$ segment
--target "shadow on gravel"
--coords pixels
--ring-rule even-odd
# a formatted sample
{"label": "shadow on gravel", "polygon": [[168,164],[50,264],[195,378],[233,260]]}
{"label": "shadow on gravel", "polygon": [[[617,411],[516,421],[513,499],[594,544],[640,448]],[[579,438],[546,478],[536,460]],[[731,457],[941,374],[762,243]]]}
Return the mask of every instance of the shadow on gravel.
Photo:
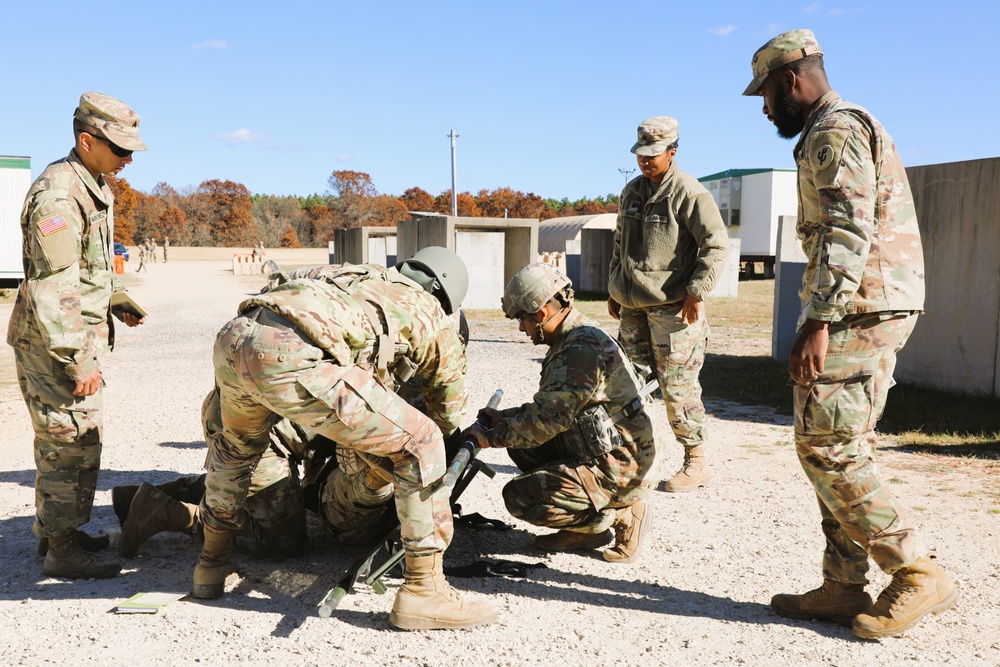
{"label": "shadow on gravel", "polygon": [[[115,486],[132,484],[136,485],[146,481],[154,485],[169,481],[185,475],[190,475],[192,472],[175,472],[167,470],[137,470],[121,471],[102,469],[99,474],[97,491],[106,491]],[[12,483],[34,490],[36,472],[33,470],[5,471],[0,472],[0,483]],[[33,503],[33,496],[25,496],[25,502]],[[95,505],[95,512],[100,506]]]}
{"label": "shadow on gravel", "polygon": [[160,443],[161,447],[176,449],[203,449],[207,451],[207,446],[203,440],[198,441],[182,442],[172,442],[168,441]]}

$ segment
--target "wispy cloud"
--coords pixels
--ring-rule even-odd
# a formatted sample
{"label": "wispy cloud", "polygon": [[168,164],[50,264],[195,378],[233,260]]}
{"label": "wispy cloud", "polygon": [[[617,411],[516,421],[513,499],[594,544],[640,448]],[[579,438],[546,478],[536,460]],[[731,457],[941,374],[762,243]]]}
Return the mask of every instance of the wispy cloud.
{"label": "wispy cloud", "polygon": [[353,154],[345,153],[346,154],[341,154],[336,157],[337,161],[342,163],[350,161],[354,157]]}
{"label": "wispy cloud", "polygon": [[227,49],[229,45],[227,40],[215,39],[217,40],[208,40],[195,44],[191,44],[191,49],[194,50],[210,49],[215,50],[223,50]]}
{"label": "wispy cloud", "polygon": [[844,11],[840,8],[833,8],[827,13],[831,16],[836,16],[844,14]]}
{"label": "wispy cloud", "polygon": [[267,139],[265,135],[253,132],[248,129],[242,128],[227,133],[215,135],[215,138],[224,142],[229,145],[237,145],[253,143],[264,143]]}
{"label": "wispy cloud", "polygon": [[810,4],[803,9],[803,12],[807,14],[817,14],[821,9],[821,2],[815,2]]}
{"label": "wispy cloud", "polygon": [[708,30],[708,33],[716,36],[723,37],[727,36],[737,30],[737,26],[729,24],[717,26]]}

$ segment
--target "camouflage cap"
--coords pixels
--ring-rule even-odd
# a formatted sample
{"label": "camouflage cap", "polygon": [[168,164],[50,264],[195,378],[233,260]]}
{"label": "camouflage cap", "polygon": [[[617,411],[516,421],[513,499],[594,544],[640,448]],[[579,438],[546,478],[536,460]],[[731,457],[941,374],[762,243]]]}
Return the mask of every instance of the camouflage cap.
{"label": "camouflage cap", "polygon": [[114,144],[124,149],[134,151],[147,150],[147,146],[138,135],[140,117],[130,107],[120,100],[98,92],[91,91],[83,94],[74,113],[74,119],[99,131],[103,136]]}
{"label": "camouflage cap", "polygon": [[754,78],[742,94],[746,96],[758,95],[760,88],[770,73],[779,67],[814,54],[822,55],[822,51],[812,31],[807,29],[795,29],[781,34],[773,38],[757,50],[752,59],[752,67]]}
{"label": "camouflage cap", "polygon": [[644,120],[637,128],[638,139],[631,149],[632,153],[644,156],[654,156],[660,154],[670,145],[678,140],[678,122],[673,118],[666,116],[656,116]]}

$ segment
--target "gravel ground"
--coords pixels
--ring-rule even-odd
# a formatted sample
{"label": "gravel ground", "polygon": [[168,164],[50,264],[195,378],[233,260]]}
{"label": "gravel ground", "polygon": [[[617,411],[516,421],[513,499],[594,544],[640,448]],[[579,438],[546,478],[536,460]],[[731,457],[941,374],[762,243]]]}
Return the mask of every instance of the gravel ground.
{"label": "gravel ground", "polygon": [[[193,540],[179,535],[156,535],[115,579],[75,581],[43,577],[30,530],[33,514],[33,467],[29,421],[15,382],[11,349],[0,346],[0,422],[5,446],[0,452],[0,656],[4,665],[306,665],[358,663],[368,665],[836,665],[1000,665],[1000,591],[997,483],[989,462],[948,460],[886,448],[881,457],[882,474],[911,512],[933,552],[960,584],[964,595],[956,609],[924,622],[903,638],[863,642],[842,626],[781,619],[767,605],[775,592],[802,592],[819,584],[822,544],[814,496],[800,469],[791,444],[790,418],[770,410],[708,400],[713,486],[684,496],[656,492],[650,501],[656,521],[642,558],[632,565],[609,565],[597,553],[548,555],[534,549],[531,538],[541,530],[519,523],[509,532],[461,530],[446,555],[447,563],[462,564],[481,556],[546,564],[523,579],[451,579],[455,586],[498,607],[499,623],[468,631],[400,632],[387,622],[394,589],[384,596],[364,587],[346,598],[328,620],[318,617],[314,607],[357,553],[327,540],[313,521],[310,553],[304,558],[278,562],[242,558],[244,579],[220,601],[177,601],[154,615],[114,615],[113,604],[142,590],[187,591],[198,551]],[[148,273],[134,274],[135,260],[127,268],[134,297],[152,312],[144,326],[120,332],[118,349],[107,358],[104,461],[90,532],[118,533],[110,504],[110,487],[145,480],[157,482],[200,471],[205,454],[198,409],[212,382],[211,349],[216,330],[233,315],[240,299],[260,287],[261,278],[233,277],[225,252],[171,248],[171,262],[148,265]],[[483,405],[498,385],[504,387],[507,406],[528,400],[537,384],[541,354],[507,321],[474,326],[469,351],[472,406]],[[481,479],[463,497],[464,510],[504,519],[500,488],[515,472],[502,451],[488,451],[484,458],[499,470],[495,480]],[[285,264],[322,263],[323,251],[271,252]],[[676,470],[682,454],[668,434],[662,470]],[[713,340],[712,351],[746,348],[744,341]],[[657,427],[667,433],[663,407],[653,410]],[[888,581],[880,572],[869,589],[874,596]],[[6,324],[12,307],[0,304],[0,323]]]}

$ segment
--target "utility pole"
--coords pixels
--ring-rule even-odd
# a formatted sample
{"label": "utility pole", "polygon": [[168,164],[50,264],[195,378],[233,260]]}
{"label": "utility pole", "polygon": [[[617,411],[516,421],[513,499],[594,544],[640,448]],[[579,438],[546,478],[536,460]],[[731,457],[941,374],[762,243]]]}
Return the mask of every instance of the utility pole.
{"label": "utility pole", "polygon": [[451,188],[451,215],[456,217],[458,213],[457,204],[457,187],[456,164],[456,139],[458,136],[452,128],[449,135],[451,142],[451,177],[452,181]]}
{"label": "utility pole", "polygon": [[618,171],[623,175],[625,180],[625,184],[627,185],[630,177],[636,170],[636,168],[631,168],[627,169],[623,168],[619,168]]}

